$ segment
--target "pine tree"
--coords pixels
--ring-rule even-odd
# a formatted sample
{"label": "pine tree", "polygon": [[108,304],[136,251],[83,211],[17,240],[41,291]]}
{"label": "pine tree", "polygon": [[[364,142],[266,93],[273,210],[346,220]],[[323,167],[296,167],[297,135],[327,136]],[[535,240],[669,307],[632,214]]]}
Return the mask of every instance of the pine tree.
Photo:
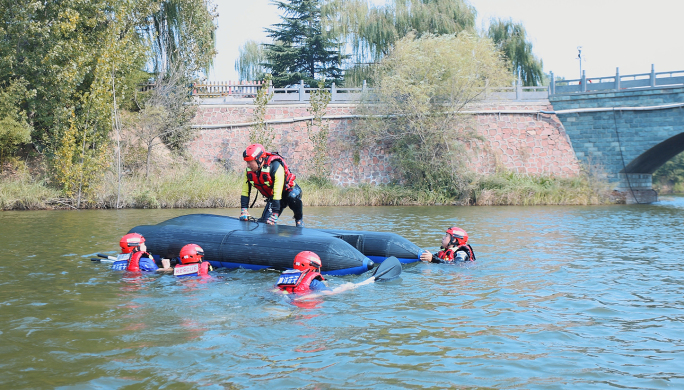
{"label": "pine tree", "polygon": [[290,0],[275,2],[279,9],[283,11],[282,23],[275,24],[273,29],[266,29],[269,37],[273,39],[274,43],[265,45],[267,62],[265,66],[269,69],[273,77],[273,86],[279,87],[299,83],[302,79],[307,86],[317,86],[317,80],[325,79],[327,85],[334,81],[340,85],[343,79],[341,64],[345,57],[339,51],[337,42],[326,34],[322,27],[321,18],[321,0]]}

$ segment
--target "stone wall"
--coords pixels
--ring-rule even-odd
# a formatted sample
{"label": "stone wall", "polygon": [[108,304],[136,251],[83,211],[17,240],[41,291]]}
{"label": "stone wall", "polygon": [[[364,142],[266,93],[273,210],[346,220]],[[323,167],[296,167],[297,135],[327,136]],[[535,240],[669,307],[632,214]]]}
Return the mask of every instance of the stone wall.
{"label": "stone wall", "polygon": [[[501,169],[525,174],[570,177],[578,174],[580,170],[579,164],[563,127],[554,115],[537,115],[538,110],[553,110],[547,102],[529,103],[483,103],[466,109],[481,112],[470,117],[468,128],[475,131],[484,141],[475,140],[467,144],[469,168],[479,173],[488,174]],[[353,134],[353,118],[346,117],[355,114],[355,104],[329,105],[326,115],[335,118],[330,120],[329,153],[334,163],[332,167],[333,182],[340,185],[367,183],[372,184],[385,184],[399,179],[399,173],[391,163],[388,151],[379,145],[357,151]],[[207,169],[216,169],[221,166],[236,170],[243,170],[242,152],[249,143],[249,132],[251,128],[247,124],[253,120],[253,106],[241,105],[204,105],[200,107],[195,123],[201,127],[195,140],[190,143],[190,151]],[[280,152],[297,175],[306,177],[313,172],[309,159],[312,145],[308,138],[306,121],[301,118],[310,116],[306,105],[268,105],[266,120],[285,122],[268,124],[274,135],[274,151]]]}
{"label": "stone wall", "polygon": [[[500,169],[533,175],[552,175],[562,177],[571,177],[579,174],[580,167],[563,126],[555,115],[512,113],[501,113],[497,112],[524,111],[533,112],[554,110],[548,103],[518,103],[481,103],[468,109],[481,112],[473,116],[477,117],[476,131],[485,140],[480,150],[473,150],[474,157],[472,168],[479,173],[488,174]],[[491,110],[492,114],[484,113]]]}

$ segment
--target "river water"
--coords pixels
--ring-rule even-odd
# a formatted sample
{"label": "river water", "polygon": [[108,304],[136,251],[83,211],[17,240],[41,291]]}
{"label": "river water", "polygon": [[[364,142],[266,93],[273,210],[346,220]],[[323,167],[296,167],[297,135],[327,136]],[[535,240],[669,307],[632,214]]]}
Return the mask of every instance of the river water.
{"label": "river water", "polygon": [[[355,290],[296,306],[270,291],[279,273],[272,271],[220,270],[211,281],[177,279],[170,275],[126,276],[90,259],[96,252],[116,252],[120,236],[136,225],[157,223],[175,216],[208,210],[47,211],[0,213],[0,246],[4,253],[0,271],[0,388],[115,389],[161,388],[248,389],[302,388],[317,389],[463,388],[586,389],[626,388],[633,389],[684,388],[684,197],[670,197],[652,205],[569,207],[377,207],[305,208],[307,227],[395,232],[426,248],[436,250],[445,228],[455,224],[467,230],[478,259],[475,265],[457,266],[417,263],[405,265],[400,280],[363,286]],[[367,279],[367,275],[330,277],[330,286]],[[238,216],[238,209],[209,209],[211,213]],[[284,222],[293,224],[287,211]]]}

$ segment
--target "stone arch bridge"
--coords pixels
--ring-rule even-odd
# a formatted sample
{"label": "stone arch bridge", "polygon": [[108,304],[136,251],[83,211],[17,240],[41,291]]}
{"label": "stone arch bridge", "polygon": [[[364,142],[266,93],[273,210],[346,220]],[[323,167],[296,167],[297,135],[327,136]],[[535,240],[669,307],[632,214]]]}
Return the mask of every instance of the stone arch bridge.
{"label": "stone arch bridge", "polygon": [[578,160],[587,166],[603,172],[611,183],[615,183],[615,190],[627,192],[628,201],[650,203],[658,197],[652,189],[652,174],[666,162],[684,150],[684,71],[655,73],[653,66],[650,73],[631,75],[620,75],[618,70],[615,76],[596,78],[585,78],[567,81],[562,85],[551,84],[549,98],[555,114],[563,124]]}

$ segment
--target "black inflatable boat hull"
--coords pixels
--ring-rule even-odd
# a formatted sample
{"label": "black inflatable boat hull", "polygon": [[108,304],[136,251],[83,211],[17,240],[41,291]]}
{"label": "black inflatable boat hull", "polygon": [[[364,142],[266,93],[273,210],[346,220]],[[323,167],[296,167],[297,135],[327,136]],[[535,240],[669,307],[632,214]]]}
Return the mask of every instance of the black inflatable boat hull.
{"label": "black inflatable boat hull", "polygon": [[402,263],[409,263],[419,261],[420,254],[423,250],[419,247],[400,235],[394,233],[340,230],[320,229],[320,231],[332,234],[341,239],[347,242],[373,261],[379,264],[389,257],[395,257]]}
{"label": "black inflatable boat hull", "polygon": [[417,260],[421,249],[402,237],[393,233],[355,232],[340,230],[321,230],[280,225],[270,225],[263,223],[240,221],[236,218],[209,214],[192,214],[171,219],[155,225],[143,225],[135,227],[129,231],[139,233],[145,237],[149,252],[170,258],[176,257],[184,245],[191,243],[199,244],[204,250],[206,259],[215,267],[282,270],[290,268],[296,254],[305,250],[313,251],[320,256],[323,264],[322,273],[335,275],[358,274],[364,273],[373,267],[375,262],[381,262],[393,255],[405,263]]}

